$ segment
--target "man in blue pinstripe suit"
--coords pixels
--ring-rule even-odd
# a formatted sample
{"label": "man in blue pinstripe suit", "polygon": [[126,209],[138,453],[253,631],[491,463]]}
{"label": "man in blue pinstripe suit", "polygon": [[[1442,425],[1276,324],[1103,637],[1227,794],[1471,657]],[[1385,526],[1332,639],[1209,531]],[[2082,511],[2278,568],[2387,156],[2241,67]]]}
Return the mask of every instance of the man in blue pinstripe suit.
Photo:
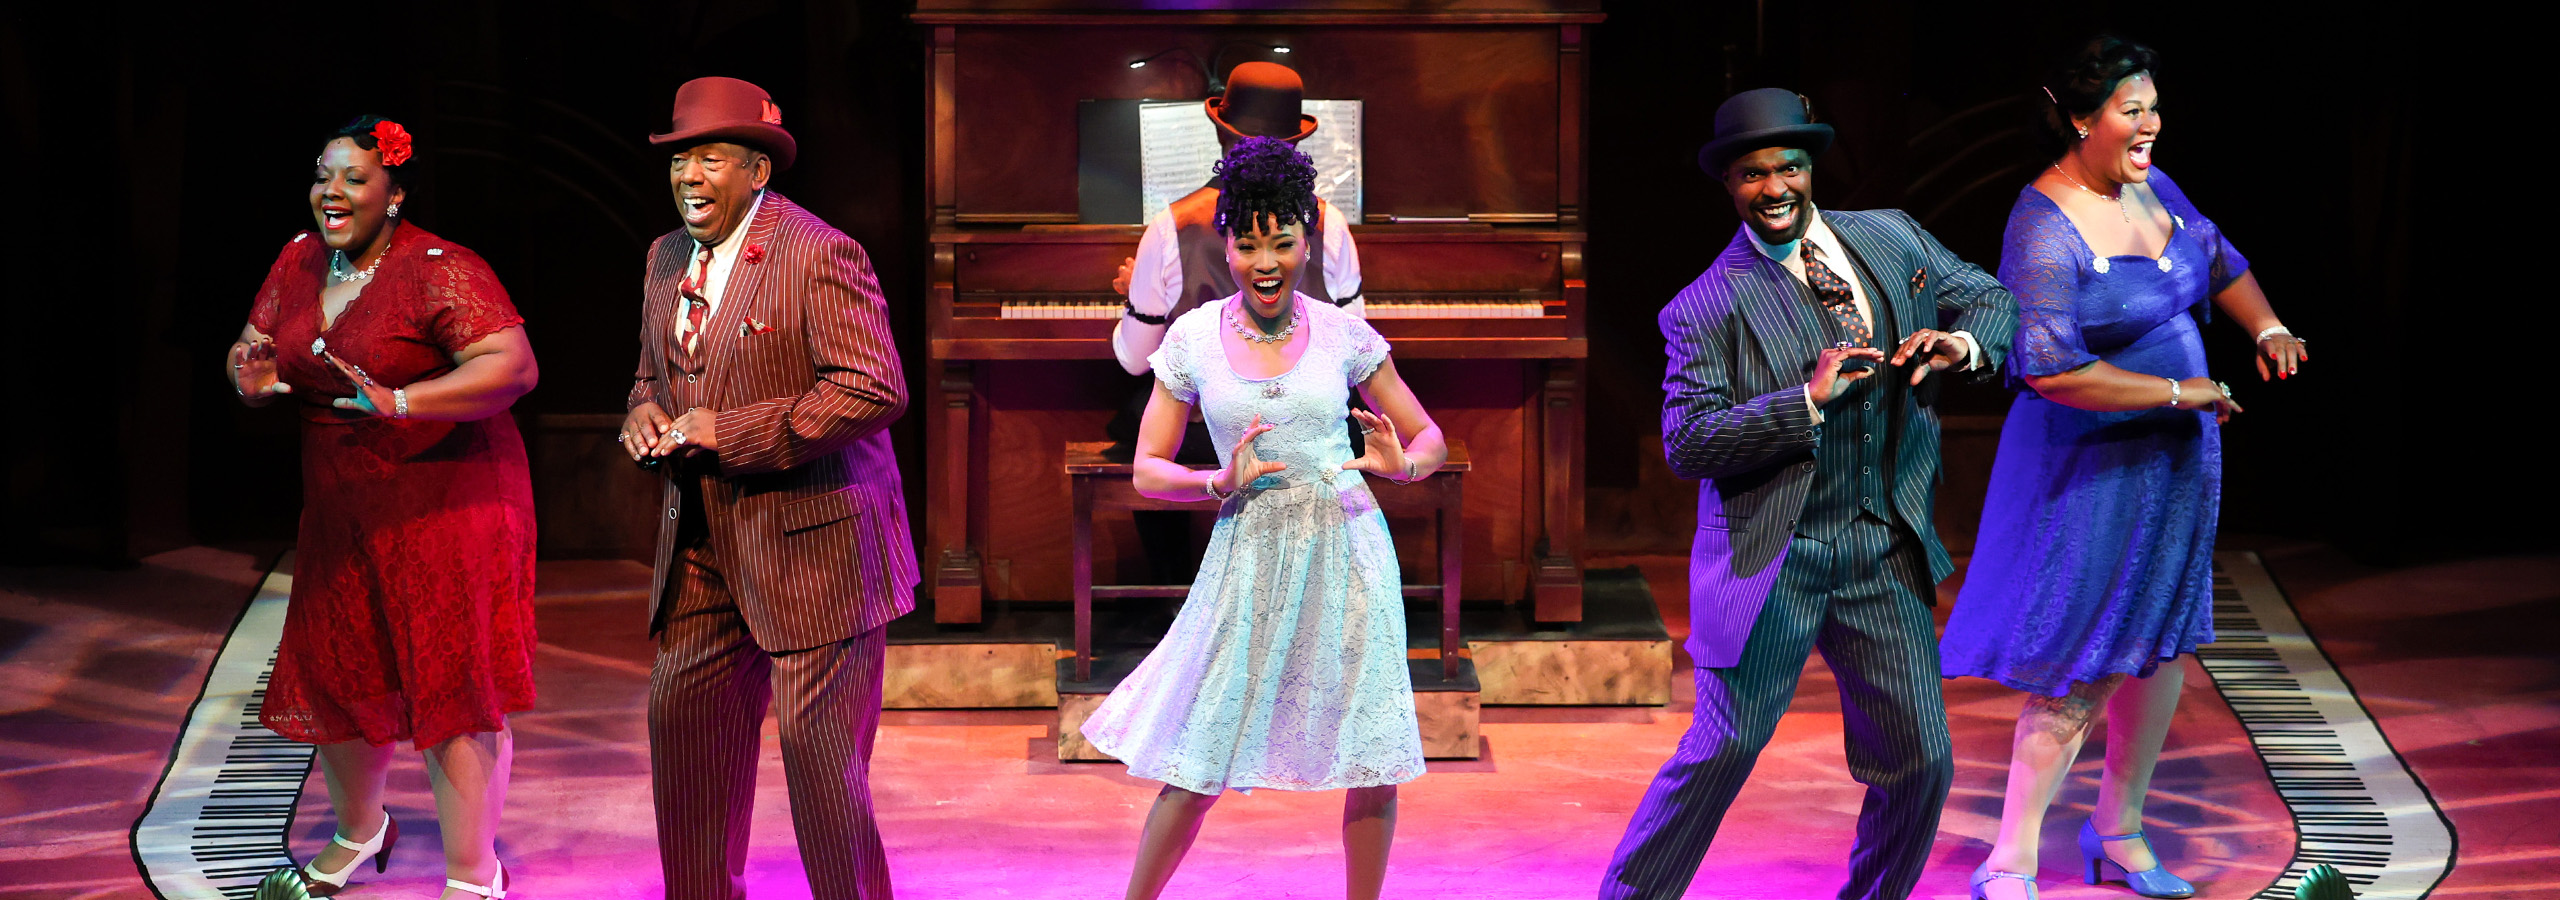
{"label": "man in blue pinstripe suit", "polygon": [[1952,566],[1930,523],[1939,472],[1938,371],[1987,377],[2006,353],[2016,319],[2016,302],[1989,274],[1954,257],[1902,211],[1820,212],[1812,203],[1813,158],[1830,144],[1832,128],[1813,122],[1803,97],[1781,89],[1739,93],[1720,107],[1700,164],[1726,186],[1746,227],[1658,317],[1670,352],[1662,430],[1670,465],[1683,478],[1704,479],[1691,563],[1689,651],[1697,667],[1695,721],[1648,789],[1606,873],[1602,898],[1677,898],[1690,886],[1724,815],[1783,714],[1808,653],[1819,647],[1840,684],[1848,765],[1867,791],[1842,900],[1897,900],[1908,896],[1926,860],[1953,771],[1929,602]]}

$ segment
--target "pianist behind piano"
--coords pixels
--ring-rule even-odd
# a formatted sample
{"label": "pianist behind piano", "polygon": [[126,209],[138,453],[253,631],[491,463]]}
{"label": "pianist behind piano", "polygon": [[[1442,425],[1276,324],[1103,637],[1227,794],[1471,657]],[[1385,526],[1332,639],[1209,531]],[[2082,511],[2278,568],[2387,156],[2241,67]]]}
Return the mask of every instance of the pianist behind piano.
{"label": "pianist behind piano", "polygon": [[[1239,288],[1228,269],[1223,238],[1211,224],[1221,192],[1215,180],[1159,211],[1144,231],[1135,257],[1123,262],[1113,287],[1129,298],[1112,337],[1115,356],[1131,375],[1145,375],[1149,370],[1148,358],[1162,342],[1169,321],[1204,303],[1213,303],[1235,294]],[[1205,112],[1215,125],[1223,151],[1248,136],[1276,138],[1294,145],[1314,133],[1320,123],[1301,112],[1303,86],[1298,74],[1283,65],[1259,61],[1239,64],[1230,75],[1224,95],[1205,101]],[[1319,197],[1317,227],[1307,229],[1307,257],[1321,262],[1302,277],[1299,292],[1362,315],[1360,266],[1357,251],[1344,216]],[[1208,443],[1204,433],[1193,435],[1199,447]]]}

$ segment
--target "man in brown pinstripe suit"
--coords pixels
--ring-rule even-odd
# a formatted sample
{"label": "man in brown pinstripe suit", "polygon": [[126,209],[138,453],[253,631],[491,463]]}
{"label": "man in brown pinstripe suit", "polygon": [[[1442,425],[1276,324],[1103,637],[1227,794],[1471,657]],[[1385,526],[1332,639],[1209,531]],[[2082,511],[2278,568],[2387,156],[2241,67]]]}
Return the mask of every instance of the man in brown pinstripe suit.
{"label": "man in brown pinstripe suit", "polygon": [[791,164],[797,145],[765,91],[737,79],[702,77],[679,88],[671,130],[649,139],[670,154],[670,183],[684,227],[657,239],[648,256],[639,359],[622,438],[628,453],[666,476],[650,625],[659,643],[652,675],[649,724],[656,817],[667,895],[672,900],[741,899],[762,721],[775,695],[795,833],[814,898],[888,898],[890,882],[866,778],[879,715],[885,622],[912,610],[918,575],[887,426],[903,412],[907,396],[877,282],[864,250],[844,234],[764,186],[772,173]]}

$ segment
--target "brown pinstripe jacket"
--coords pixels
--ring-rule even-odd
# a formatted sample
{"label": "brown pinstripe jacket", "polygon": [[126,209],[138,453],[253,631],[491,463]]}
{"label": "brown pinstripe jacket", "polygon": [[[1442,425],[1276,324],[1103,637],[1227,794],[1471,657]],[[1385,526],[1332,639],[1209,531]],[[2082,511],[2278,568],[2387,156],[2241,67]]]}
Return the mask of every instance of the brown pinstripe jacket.
{"label": "brown pinstripe jacket", "polygon": [[[861,634],[913,609],[919,576],[896,461],[885,428],[902,414],[908,399],[876,277],[864,249],[848,236],[771,190],[745,229],[746,255],[736,260],[718,306],[705,328],[699,355],[691,363],[674,340],[679,281],[696,247],[680,228],[656,240],[647,259],[639,362],[626,408],[654,401],[673,416],[696,406],[717,410],[717,470],[703,478],[703,510],[722,573],[758,646],[772,653],[806,649]],[[652,623],[666,594],[682,499],[671,465],[667,474],[652,590]]]}

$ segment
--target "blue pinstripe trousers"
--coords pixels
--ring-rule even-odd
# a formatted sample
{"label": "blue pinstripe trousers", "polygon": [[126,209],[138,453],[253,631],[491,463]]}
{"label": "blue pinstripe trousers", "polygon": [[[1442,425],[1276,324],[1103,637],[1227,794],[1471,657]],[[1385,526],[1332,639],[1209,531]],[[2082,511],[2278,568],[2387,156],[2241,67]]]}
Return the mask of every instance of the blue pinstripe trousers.
{"label": "blue pinstripe trousers", "polygon": [[1692,725],[1649,787],[1610,864],[1598,896],[1607,900],[1673,900],[1687,892],[1725,815],[1791,700],[1806,658],[1818,647],[1837,678],[1843,707],[1846,756],[1852,776],[1867,787],[1841,900],[1901,900],[1909,895],[1926,861],[1952,779],[1951,744],[1944,710],[1933,620],[1922,591],[1929,590],[1926,561],[1915,537],[1907,530],[1863,514],[1825,543],[1797,535],[1735,667],[1696,670],[1697,701]]}

